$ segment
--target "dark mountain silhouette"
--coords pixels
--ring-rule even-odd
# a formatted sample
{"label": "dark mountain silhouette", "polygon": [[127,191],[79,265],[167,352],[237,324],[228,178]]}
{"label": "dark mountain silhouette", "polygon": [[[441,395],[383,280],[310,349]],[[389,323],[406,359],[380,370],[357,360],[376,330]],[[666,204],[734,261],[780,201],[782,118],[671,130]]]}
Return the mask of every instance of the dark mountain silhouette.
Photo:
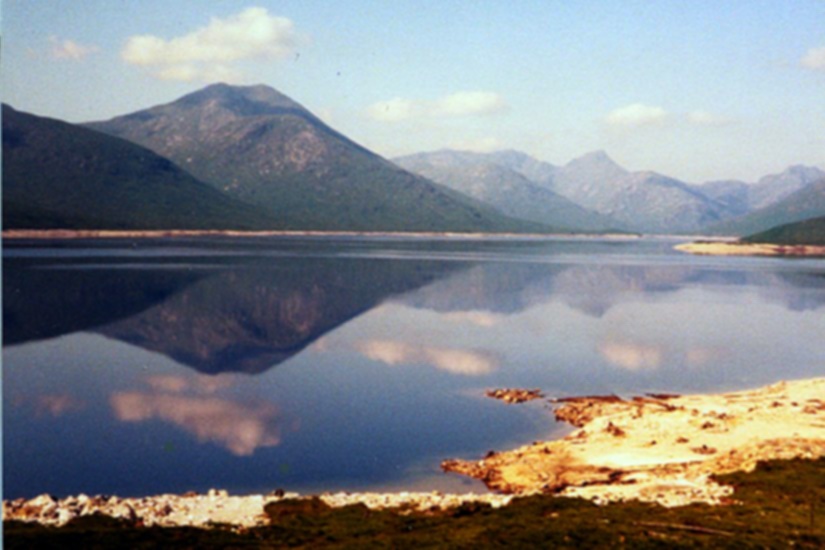
{"label": "dark mountain silhouette", "polygon": [[3,227],[37,229],[49,228],[84,229],[258,229],[275,227],[272,219],[260,209],[229,197],[196,179],[165,158],[133,143],[72,124],[20,112],[4,104],[2,111],[3,143]]}

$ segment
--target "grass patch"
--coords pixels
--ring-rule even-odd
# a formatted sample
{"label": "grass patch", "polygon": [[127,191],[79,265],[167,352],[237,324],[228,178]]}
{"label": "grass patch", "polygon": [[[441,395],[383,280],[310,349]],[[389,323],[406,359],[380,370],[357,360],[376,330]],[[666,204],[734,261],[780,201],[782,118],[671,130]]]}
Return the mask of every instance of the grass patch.
{"label": "grass patch", "polygon": [[284,501],[266,506],[272,525],[233,533],[230,529],[150,528],[133,526],[117,520],[95,516],[76,520],[61,529],[11,522],[4,523],[6,548],[44,548],[65,547],[102,548],[116,547],[239,548],[490,548],[494,547],[539,548],[757,548],[776,547],[825,548],[825,459],[768,462],[760,465],[754,472],[719,476],[721,482],[735,486],[734,504],[722,506],[694,505],[670,509],[636,502],[598,507],[586,500],[539,496],[521,498],[500,509],[470,503],[452,510],[424,513],[372,511],[361,504],[332,509],[318,499]]}

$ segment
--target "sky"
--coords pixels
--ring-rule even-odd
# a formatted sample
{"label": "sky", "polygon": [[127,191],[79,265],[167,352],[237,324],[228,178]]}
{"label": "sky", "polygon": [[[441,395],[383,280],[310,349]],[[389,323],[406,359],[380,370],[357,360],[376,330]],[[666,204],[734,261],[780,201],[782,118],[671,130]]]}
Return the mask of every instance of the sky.
{"label": "sky", "polygon": [[20,110],[73,122],[102,120],[174,100],[211,83],[266,84],[293,98],[351,139],[386,157],[447,148],[480,151],[516,149],[558,166],[593,150],[603,150],[629,170],[652,170],[693,183],[730,178],[751,182],[795,164],[825,166],[825,0],[575,0],[521,0],[517,2],[456,0],[341,0],[334,2],[311,0],[2,0],[2,100]]}

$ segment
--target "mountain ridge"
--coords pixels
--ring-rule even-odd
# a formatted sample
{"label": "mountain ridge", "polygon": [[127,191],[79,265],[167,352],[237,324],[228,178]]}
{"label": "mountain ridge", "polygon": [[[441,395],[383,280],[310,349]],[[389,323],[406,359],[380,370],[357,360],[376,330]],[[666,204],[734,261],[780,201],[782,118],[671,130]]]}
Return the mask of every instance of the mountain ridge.
{"label": "mountain ridge", "polygon": [[192,174],[229,195],[264,209],[286,226],[295,229],[352,230],[543,232],[551,228],[508,218],[491,207],[479,204],[423,178],[405,171],[332,129],[293,100],[266,86],[241,87],[215,84],[166,104],[101,122],[87,123],[88,127],[138,143],[178,163]]}

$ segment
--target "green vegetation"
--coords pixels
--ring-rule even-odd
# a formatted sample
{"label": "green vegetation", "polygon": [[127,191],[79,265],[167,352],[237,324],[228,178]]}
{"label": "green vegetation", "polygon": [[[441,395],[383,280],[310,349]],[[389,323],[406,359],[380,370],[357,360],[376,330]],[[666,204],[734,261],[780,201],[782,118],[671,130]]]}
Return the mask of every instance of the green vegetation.
{"label": "green vegetation", "polygon": [[794,223],[786,224],[758,233],[743,238],[741,242],[752,243],[768,243],[788,245],[814,245],[825,246],[825,216]]}
{"label": "green vegetation", "polygon": [[754,473],[722,476],[720,480],[735,487],[734,502],[722,506],[694,505],[669,509],[650,504],[629,503],[599,507],[585,500],[538,496],[519,499],[499,510],[482,505],[466,505],[448,512],[410,513],[371,511],[361,504],[331,510],[318,499],[271,504],[265,509],[272,522],[270,526],[234,532],[227,525],[208,530],[188,528],[145,528],[102,517],[81,518],[60,529],[12,522],[5,522],[6,548],[108,547],[275,548],[483,548],[502,547],[525,548],[825,548],[825,458],[817,461],[793,460],[761,464]]}

